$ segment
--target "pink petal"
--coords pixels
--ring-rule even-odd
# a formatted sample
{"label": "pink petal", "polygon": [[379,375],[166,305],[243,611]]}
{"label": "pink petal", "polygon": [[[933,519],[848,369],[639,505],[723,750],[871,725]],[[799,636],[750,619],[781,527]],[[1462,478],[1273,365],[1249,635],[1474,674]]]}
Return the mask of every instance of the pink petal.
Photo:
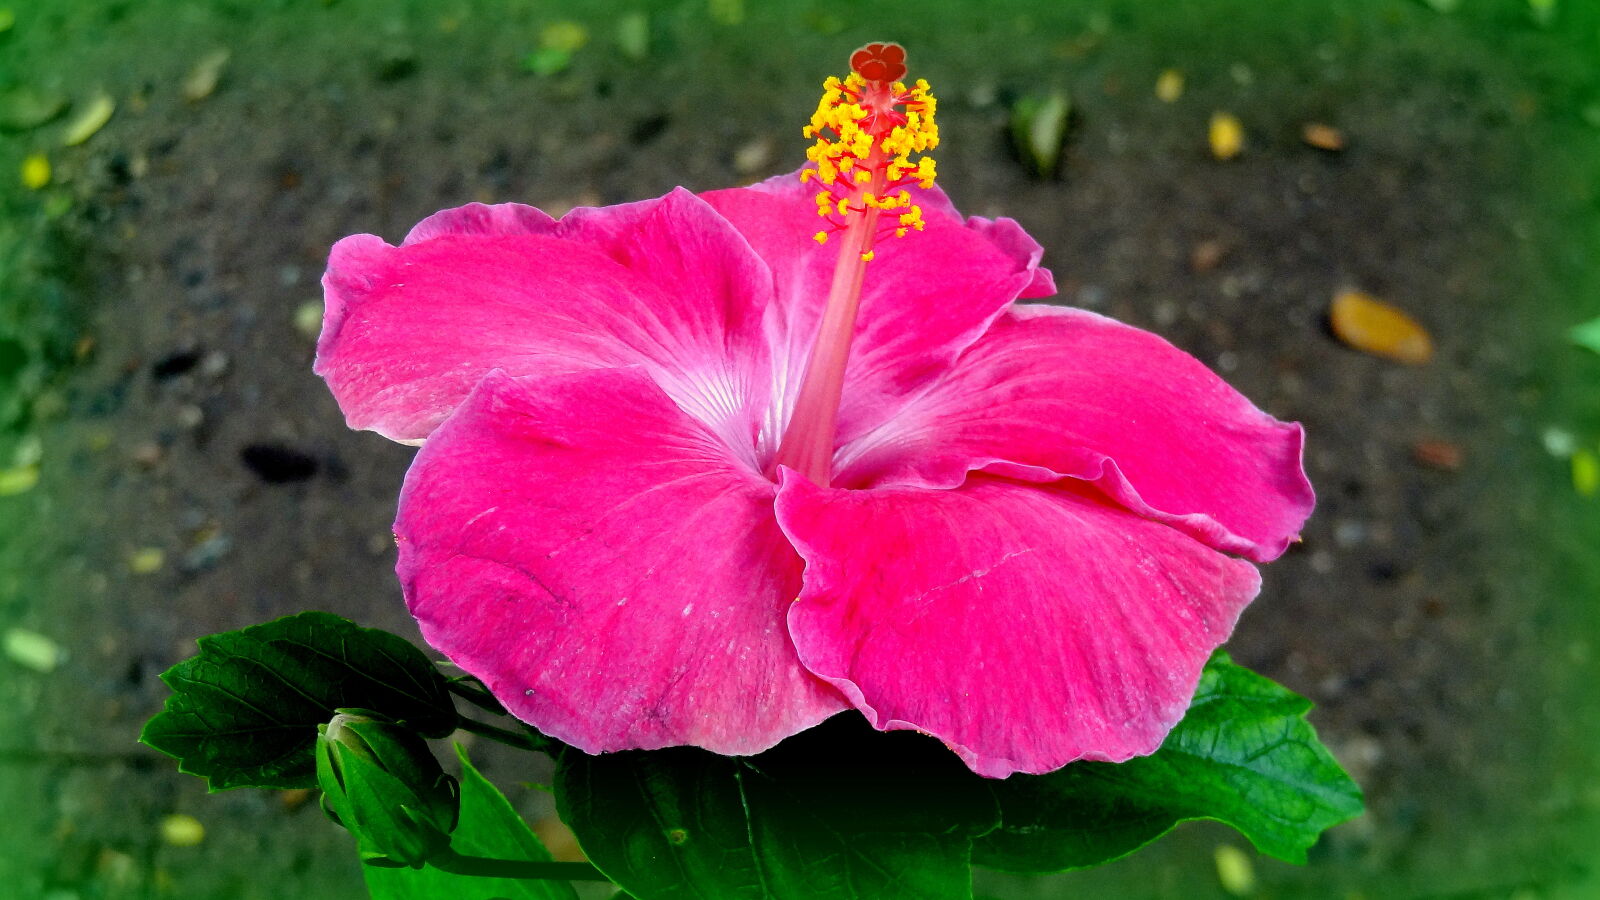
{"label": "pink petal", "polygon": [[549,215],[534,207],[515,203],[494,204],[470,203],[460,207],[443,210],[424,219],[413,227],[401,244],[405,246],[441,237],[471,235],[493,236],[497,235],[548,234],[554,229],[555,221]]}
{"label": "pink petal", "polygon": [[1132,515],[1070,479],[1050,485],[1020,483],[979,474],[954,490],[896,488],[862,491],[820,488],[785,468],[777,505],[779,521],[806,562],[803,591],[789,613],[789,626],[803,664],[841,690],[879,729],[914,729],[938,736],[982,776],[1048,772],[1077,759],[1118,761],[1153,752],[1184,712],[1209,653],[1226,639],[1242,609],[1260,588],[1253,565],[1218,553],[1170,528]]}
{"label": "pink petal", "polygon": [[402,247],[393,247],[370,235],[351,236],[335,245],[324,281],[327,305],[315,370],[326,378],[352,427],[372,429],[397,440],[416,441],[426,437],[490,368],[520,375],[556,374],[600,366],[642,364],[683,407],[712,426],[755,465],[751,420],[765,411],[769,364],[759,322],[772,297],[770,273],[735,230],[701,199],[681,189],[655,201],[576,213],[559,224],[530,207],[473,205],[436,214],[417,226]]}
{"label": "pink petal", "polygon": [[[943,372],[1010,302],[1025,292],[1043,290],[1050,276],[1038,268],[1039,248],[1009,220],[961,219],[941,190],[912,190],[913,202],[923,207],[927,230],[879,240],[867,270],[838,422],[841,443],[879,423],[915,391]],[[826,224],[816,213],[815,185],[802,185],[797,174],[789,174],[750,187],[710,192],[703,196],[744,235],[773,271],[778,298],[765,323],[773,355],[773,406],[762,429],[763,459],[770,458],[792,411],[827,294],[838,251],[836,242],[819,245],[812,236]]]}
{"label": "pink petal", "polygon": [[774,485],[734,461],[718,437],[681,411],[641,370],[614,368],[538,379],[491,373],[423,447],[407,476],[395,528],[400,547],[399,573],[408,603],[428,642],[485,683],[513,714],[556,738],[591,752],[692,744],[724,754],[754,754],[846,707],[836,692],[800,667],[782,620],[799,589],[799,560],[773,520]]}
{"label": "pink petal", "polygon": [[1018,306],[967,351],[943,381],[908,405],[889,423],[840,452],[836,484],[848,486],[907,484],[946,488],[961,483],[969,470],[1013,463],[1003,474],[1033,480],[1065,475],[1095,482],[1104,492],[1137,513],[1172,525],[1217,548],[1262,562],[1278,557],[1297,536],[1315,501],[1301,465],[1303,429],[1267,416],[1198,361],[1155,335],[1085,311],[1050,306]]}

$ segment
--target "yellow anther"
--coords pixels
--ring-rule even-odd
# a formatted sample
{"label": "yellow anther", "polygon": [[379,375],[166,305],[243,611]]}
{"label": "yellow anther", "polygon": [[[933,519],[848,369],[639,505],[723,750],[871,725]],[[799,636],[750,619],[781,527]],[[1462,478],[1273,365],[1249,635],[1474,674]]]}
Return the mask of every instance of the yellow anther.
{"label": "yellow anther", "polygon": [[865,210],[888,210],[897,213],[896,235],[924,227],[920,209],[913,205],[905,185],[913,183],[925,189],[933,185],[935,169],[932,159],[912,157],[938,145],[938,132],[934,121],[935,103],[926,80],[920,78],[909,87],[904,83],[871,83],[853,71],[846,78],[828,77],[823,84],[823,94],[802,134],[814,142],[805,154],[810,163],[801,173],[802,183],[817,181],[833,189],[816,196],[818,214],[832,222],[834,228],[816,235],[818,242],[825,242],[830,231],[843,227],[841,220]]}
{"label": "yellow anther", "polygon": [[829,236],[827,232],[823,231],[819,231],[814,236],[814,240],[820,244],[825,244],[827,241]]}
{"label": "yellow anther", "polygon": [[864,262],[869,262],[873,259],[875,255],[874,251],[867,251],[860,254],[860,259]]}

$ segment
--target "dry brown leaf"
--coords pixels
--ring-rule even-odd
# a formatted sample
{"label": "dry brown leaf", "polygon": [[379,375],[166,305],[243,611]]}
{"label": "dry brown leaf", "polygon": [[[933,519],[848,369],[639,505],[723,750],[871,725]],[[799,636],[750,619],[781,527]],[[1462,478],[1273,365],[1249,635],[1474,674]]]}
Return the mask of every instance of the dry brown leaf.
{"label": "dry brown leaf", "polygon": [[1338,293],[1330,308],[1330,322],[1335,335],[1347,345],[1363,352],[1411,365],[1420,365],[1430,361],[1433,351],[1432,339],[1418,322],[1396,307],[1360,291],[1349,290]]}
{"label": "dry brown leaf", "polygon": [[1221,240],[1209,239],[1198,243],[1192,248],[1190,256],[1190,265],[1192,270],[1197,273],[1204,273],[1215,269],[1221,262],[1228,252],[1228,247]]}
{"label": "dry brown leaf", "polygon": [[1420,464],[1430,468],[1451,471],[1459,470],[1463,461],[1463,450],[1457,445],[1445,440],[1423,440],[1413,444],[1413,458]]}
{"label": "dry brown leaf", "polygon": [[1311,147],[1330,152],[1337,152],[1345,149],[1346,143],[1344,134],[1338,129],[1322,123],[1311,122],[1304,125],[1302,131],[1302,140]]}

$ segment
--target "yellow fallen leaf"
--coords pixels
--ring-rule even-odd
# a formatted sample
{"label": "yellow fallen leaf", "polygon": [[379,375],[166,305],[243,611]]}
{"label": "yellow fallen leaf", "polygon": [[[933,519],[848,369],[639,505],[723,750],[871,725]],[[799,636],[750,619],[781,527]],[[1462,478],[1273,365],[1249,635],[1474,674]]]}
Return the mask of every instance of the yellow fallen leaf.
{"label": "yellow fallen leaf", "polygon": [[1224,889],[1235,896],[1247,896],[1254,891],[1255,885],[1253,865],[1248,855],[1233,845],[1223,844],[1215,848],[1214,855],[1219,881]]}
{"label": "yellow fallen leaf", "polygon": [[29,464],[0,469],[0,497],[22,494],[34,488],[39,480],[39,466],[35,464]]}
{"label": "yellow fallen leaf", "polygon": [[181,847],[193,847],[203,842],[205,835],[204,826],[194,817],[184,814],[173,814],[163,817],[160,823],[161,839],[170,846]]}
{"label": "yellow fallen leaf", "polygon": [[108,94],[102,92],[94,97],[77,117],[69,124],[63,137],[63,145],[68,146],[76,146],[85,143],[109,121],[115,110],[115,100]]}
{"label": "yellow fallen leaf", "polygon": [[1432,341],[1427,331],[1417,322],[1399,309],[1360,291],[1346,290],[1335,297],[1330,310],[1330,321],[1333,331],[1340,340],[1355,349],[1406,364],[1419,365],[1430,361],[1433,351]]}
{"label": "yellow fallen leaf", "polygon": [[41,154],[36,153],[24,158],[20,171],[21,181],[26,188],[33,190],[40,190],[49,184],[52,178],[52,168],[48,158]]}
{"label": "yellow fallen leaf", "polygon": [[1231,160],[1239,155],[1243,148],[1245,136],[1242,124],[1238,118],[1226,112],[1218,112],[1213,114],[1210,121],[1208,134],[1211,151],[1214,157],[1221,161]]}
{"label": "yellow fallen leaf", "polygon": [[1577,450],[1571,458],[1571,475],[1574,487],[1579,495],[1585,497],[1594,497],[1600,490],[1600,458],[1594,453],[1587,450]]}
{"label": "yellow fallen leaf", "polygon": [[190,102],[197,102],[210,96],[219,84],[224,69],[230,57],[230,52],[226,49],[219,49],[211,52],[199,60],[183,80],[181,90],[185,99]]}
{"label": "yellow fallen leaf", "polygon": [[58,645],[46,636],[28,629],[14,627],[6,630],[3,641],[3,646],[6,657],[18,664],[41,674],[48,674],[56,668],[65,655]]}
{"label": "yellow fallen leaf", "polygon": [[1168,103],[1176,102],[1182,95],[1185,87],[1185,80],[1182,72],[1176,69],[1166,69],[1160,73],[1155,85],[1155,94],[1159,100]]}
{"label": "yellow fallen leaf", "polygon": [[155,573],[164,566],[165,558],[164,553],[160,548],[148,547],[135,551],[129,558],[129,568],[133,573],[142,575]]}

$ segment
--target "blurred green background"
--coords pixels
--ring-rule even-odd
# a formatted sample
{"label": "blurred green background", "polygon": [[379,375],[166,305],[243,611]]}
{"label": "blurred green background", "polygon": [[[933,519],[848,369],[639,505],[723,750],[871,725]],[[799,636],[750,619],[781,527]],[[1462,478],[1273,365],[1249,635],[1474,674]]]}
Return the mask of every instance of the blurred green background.
{"label": "blurred green background", "polygon": [[[1300,546],[1265,570],[1266,586],[1230,644],[1236,658],[1317,701],[1313,722],[1368,793],[1369,814],[1330,832],[1303,869],[1261,858],[1220,825],[1190,824],[1135,857],[1097,870],[1036,879],[978,872],[976,893],[989,898],[1600,898],[1600,702],[1595,701],[1600,504],[1587,471],[1600,451],[1600,357],[1569,340],[1568,328],[1600,315],[1600,8],[1593,0],[1230,0],[991,2],[384,0],[0,0],[0,707],[0,894],[23,898],[358,897],[360,876],[348,840],[299,795],[244,790],[215,796],[134,742],[165,694],[155,677],[206,633],[315,607],[414,636],[392,575],[392,503],[411,450],[346,430],[310,365],[325,251],[339,236],[365,230],[396,240],[424,214],[471,200],[515,200],[560,210],[739,183],[797,168],[819,83],[866,40],[901,40],[941,101],[940,182],[967,213],[1016,217],[1044,246],[1066,301],[1149,327],[1205,360],[1272,414],[1305,422],[1319,507]],[[1341,342],[1327,324],[1331,300],[1356,289],[1406,311],[1432,336],[1432,360],[1406,366]],[[1069,103],[1060,159],[1047,173],[1010,139],[1017,109],[1053,95]],[[537,766],[483,749],[485,767],[561,852]],[[1237,158],[1219,160],[1207,140],[1214,113],[1235,116],[1245,139]],[[1220,880],[1215,855],[1225,845],[1248,851],[1249,883]]]}

